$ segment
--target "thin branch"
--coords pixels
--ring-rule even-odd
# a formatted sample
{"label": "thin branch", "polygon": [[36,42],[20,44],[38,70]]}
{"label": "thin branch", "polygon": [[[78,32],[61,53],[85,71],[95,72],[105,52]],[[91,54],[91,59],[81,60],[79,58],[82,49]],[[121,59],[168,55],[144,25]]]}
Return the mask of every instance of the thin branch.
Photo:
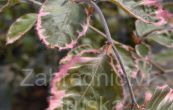
{"label": "thin branch", "polygon": [[121,59],[121,56],[120,56],[118,51],[116,47],[115,46],[110,33],[107,23],[103,14],[101,10],[97,4],[95,2],[91,1],[91,3],[95,9],[98,14],[99,14],[101,21],[102,24],[104,28],[106,35],[107,41],[112,45],[113,53],[114,56],[116,60],[117,58],[118,63],[119,63],[123,73],[125,79],[127,83],[127,86],[129,90],[132,101],[132,106],[131,110],[133,110],[135,104],[136,106],[138,105],[134,94],[133,91],[132,86],[130,80],[129,80],[126,72],[125,67]]}
{"label": "thin branch", "polygon": [[[107,38],[106,34],[101,31],[95,27],[91,25],[89,25],[90,30],[91,29],[102,36],[106,39],[107,39]],[[114,44],[117,45],[121,45],[122,47],[122,44],[124,48],[128,48],[132,49],[132,47],[125,45],[117,41],[113,40]]]}
{"label": "thin branch", "polygon": [[93,26],[91,25],[89,25],[89,28],[96,32],[105,38],[107,38],[106,34],[105,34]]}

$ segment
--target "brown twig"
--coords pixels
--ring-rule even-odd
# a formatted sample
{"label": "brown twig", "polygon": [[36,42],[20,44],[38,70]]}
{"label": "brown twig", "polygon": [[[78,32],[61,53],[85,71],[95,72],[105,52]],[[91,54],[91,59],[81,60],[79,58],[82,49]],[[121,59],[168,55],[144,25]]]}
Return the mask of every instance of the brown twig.
{"label": "brown twig", "polygon": [[91,1],[92,6],[94,7],[96,11],[99,15],[101,20],[101,22],[104,28],[106,34],[106,38],[109,44],[110,43],[112,46],[113,54],[115,58],[116,60],[117,58],[118,63],[119,63],[123,73],[123,75],[127,83],[127,86],[129,90],[132,101],[132,105],[131,110],[133,110],[134,106],[138,105],[134,94],[133,91],[132,86],[130,80],[129,80],[126,72],[125,67],[121,59],[121,57],[116,47],[115,46],[109,30],[108,25],[102,12],[100,8],[95,2]]}

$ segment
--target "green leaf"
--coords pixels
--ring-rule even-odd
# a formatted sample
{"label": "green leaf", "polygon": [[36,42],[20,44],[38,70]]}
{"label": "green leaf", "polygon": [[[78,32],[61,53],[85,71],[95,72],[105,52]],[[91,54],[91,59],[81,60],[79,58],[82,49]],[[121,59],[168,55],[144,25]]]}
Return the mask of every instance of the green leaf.
{"label": "green leaf", "polygon": [[52,97],[50,97],[50,102],[49,109],[54,110],[66,110],[84,110],[82,109],[89,110],[112,110],[115,106],[117,100],[122,99],[123,92],[119,77],[118,78],[117,74],[111,66],[115,66],[110,63],[112,59],[108,56],[104,54],[87,54],[80,56],[75,56],[67,63],[63,65],[60,69],[58,73],[56,73],[51,85],[52,85],[51,89]]}
{"label": "green leaf", "polygon": [[147,38],[156,42],[164,46],[171,48],[173,47],[173,32],[171,31],[170,31],[169,27],[157,26],[153,26],[155,25],[145,23],[138,20],[136,22],[136,31],[139,37],[147,37]]}
{"label": "green leaf", "polygon": [[147,108],[145,109],[150,110],[172,110],[173,108],[173,90],[168,87],[161,87],[159,88],[155,91],[153,96],[149,103],[148,104]]}
{"label": "green leaf", "polygon": [[115,4],[120,7],[129,14],[137,18],[138,19],[142,20],[144,22],[149,23],[153,23],[157,22],[158,19],[156,17],[152,16],[153,13],[153,16],[156,10],[152,7],[148,7],[141,4],[140,3],[138,0],[107,0],[113,2]]}
{"label": "green leaf", "polygon": [[162,28],[164,27],[159,26],[155,26],[152,24],[148,24],[144,22],[143,22],[140,20],[136,20],[135,24],[137,35],[140,37],[142,37],[148,34],[149,33],[155,31],[153,30],[157,30]]}
{"label": "green leaf", "polygon": [[145,57],[151,54],[151,50],[149,46],[143,43],[144,44],[139,44],[135,46],[136,53],[141,57]]}
{"label": "green leaf", "polygon": [[[85,13],[83,9],[77,4],[73,2],[69,1],[65,3],[66,0],[46,0],[46,1],[41,8],[38,16],[36,28],[40,39],[48,46],[52,48],[58,47],[60,49],[64,49],[73,48],[77,42],[77,40],[83,35],[79,35],[79,33],[78,32],[82,30],[82,26],[80,25],[84,24]],[[81,33],[84,35],[86,32]],[[85,32],[88,29],[84,29]]]}
{"label": "green leaf", "polygon": [[173,48],[173,32],[169,31],[163,31],[163,32],[156,34],[150,35],[150,38],[156,42],[164,46],[169,48]]}
{"label": "green leaf", "polygon": [[26,14],[18,18],[10,27],[7,34],[7,44],[10,44],[14,42],[20,38],[27,32],[32,28],[36,21],[36,18],[37,14],[33,13],[28,13],[30,14]]}

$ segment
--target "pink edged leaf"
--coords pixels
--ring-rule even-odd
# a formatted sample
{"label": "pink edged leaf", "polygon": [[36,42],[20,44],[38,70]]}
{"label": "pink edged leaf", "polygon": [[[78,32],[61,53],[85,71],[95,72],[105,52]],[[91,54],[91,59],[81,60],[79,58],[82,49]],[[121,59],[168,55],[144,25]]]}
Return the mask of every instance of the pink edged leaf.
{"label": "pink edged leaf", "polygon": [[42,6],[40,10],[38,15],[36,29],[39,37],[41,41],[49,47],[54,48],[59,48],[60,50],[65,49],[69,49],[74,48],[76,44],[78,39],[86,34],[86,32],[87,32],[90,19],[90,16],[87,16],[86,21],[85,19],[86,15],[84,10],[77,4],[71,1],[69,1],[65,3],[66,0],[46,0],[44,4]]}
{"label": "pink edged leaf", "polygon": [[55,75],[51,82],[51,95],[49,101],[49,106],[47,110],[70,110],[68,109],[75,110],[80,110],[84,109],[88,110],[95,109],[99,109],[110,110],[115,108],[115,103],[116,105],[117,100],[122,99],[123,95],[122,94],[122,88],[119,77],[117,76],[116,72],[112,69],[112,65],[110,63],[110,57],[104,54],[100,54],[100,51],[99,53],[83,54],[75,56],[72,57],[71,60],[62,65],[58,72]]}
{"label": "pink edged leaf", "polygon": [[173,48],[173,28],[170,26],[156,26],[151,24],[147,24],[139,20],[137,20],[136,23],[136,31],[138,36],[142,38],[146,37],[146,39],[150,39],[164,46],[169,48]]}
{"label": "pink edged leaf", "polygon": [[147,107],[145,108],[148,110],[173,110],[173,89],[172,89],[167,86],[163,86],[158,88],[157,88],[153,94],[152,98],[151,99],[148,103]]}
{"label": "pink edged leaf", "polygon": [[169,12],[163,8],[162,4],[162,0],[108,0],[110,1],[121,7],[121,8],[129,14],[146,23],[149,23],[159,26],[171,23],[171,22],[173,19],[173,15]]}
{"label": "pink edged leaf", "polygon": [[89,53],[87,54],[91,53],[95,54],[99,52],[99,50],[97,49],[93,49],[93,47],[89,45],[85,44],[81,45],[80,45],[70,50],[66,56],[62,59],[61,58],[60,64],[64,64],[71,60],[72,58],[73,57],[77,55],[79,56],[85,54]]}
{"label": "pink edged leaf", "polygon": [[30,14],[26,14],[18,18],[10,27],[7,34],[7,44],[10,44],[14,42],[20,38],[33,27],[36,21],[37,14],[33,13],[28,13]]}
{"label": "pink edged leaf", "polygon": [[49,102],[49,108],[46,110],[53,110],[60,106],[62,103],[62,101],[60,101],[64,98],[62,97],[65,97],[65,92],[63,91],[56,91],[56,95],[50,97]]}

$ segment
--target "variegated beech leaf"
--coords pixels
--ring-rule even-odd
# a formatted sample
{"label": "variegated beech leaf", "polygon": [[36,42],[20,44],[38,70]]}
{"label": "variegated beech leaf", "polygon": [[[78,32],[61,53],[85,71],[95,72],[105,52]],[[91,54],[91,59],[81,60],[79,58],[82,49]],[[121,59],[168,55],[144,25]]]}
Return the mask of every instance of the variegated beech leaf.
{"label": "variegated beech leaf", "polygon": [[36,21],[37,14],[33,13],[28,13],[30,14],[26,14],[18,18],[10,27],[7,34],[7,44],[10,44],[14,42],[20,38],[33,27]]}
{"label": "variegated beech leaf", "polygon": [[[139,70],[143,71],[144,66],[142,65],[144,64],[148,67],[148,65],[146,65],[145,59],[141,61],[138,61],[139,57],[140,57],[132,47],[122,44],[118,42],[114,42],[120,54],[126,70],[129,76],[130,74],[130,76],[135,72],[137,71],[135,70]],[[59,62],[62,64],[68,61],[73,57],[77,55],[80,55],[84,53],[96,53],[94,54],[98,53],[98,49],[93,49],[93,47],[89,45],[81,45],[79,46],[74,48],[70,51],[69,52],[65,58],[64,58]],[[117,63],[114,65],[118,71],[117,72],[122,69],[120,68],[119,67],[118,63]],[[148,68],[148,71],[151,69],[152,68]],[[142,55],[141,57],[143,57]]]}
{"label": "variegated beech leaf", "polygon": [[[122,44],[118,42],[114,42],[120,54],[126,70],[129,76],[133,76],[134,78],[134,74],[136,74],[139,70],[144,73],[148,73],[152,68],[151,64],[148,63],[145,59],[146,56],[142,56],[138,55],[135,49],[129,46]],[[94,54],[98,53],[98,49],[93,49],[93,47],[89,45],[83,45],[76,47],[71,50],[67,55],[67,56],[60,61],[61,65],[62,64],[68,61],[73,57],[77,55],[80,55],[84,53],[96,53]],[[115,66],[117,70],[118,73],[119,69],[121,72],[121,68],[119,66],[117,62],[116,63],[114,66]],[[146,48],[149,49],[147,52],[149,53],[147,54],[150,54],[150,48]],[[143,52],[143,48],[142,50],[139,51],[142,52]]]}
{"label": "variegated beech leaf", "polygon": [[147,24],[141,21],[137,20],[136,23],[136,29],[138,36],[142,38],[143,39],[145,39],[141,37],[147,37],[149,39],[153,40],[158,43],[164,46],[171,48],[173,47],[173,32],[171,28],[171,27],[155,26],[151,24]]}
{"label": "variegated beech leaf", "polygon": [[66,49],[73,48],[76,44],[78,39],[84,35],[85,35],[86,32],[88,27],[89,21],[89,16],[85,23],[85,13],[83,9],[77,4],[71,1],[66,2],[66,0],[46,0],[44,4],[42,6],[39,12],[36,28],[38,33],[39,38],[43,41],[43,43],[47,45],[49,47],[54,48],[56,47],[60,49]]}
{"label": "variegated beech leaf", "polygon": [[147,108],[146,106],[146,110],[173,110],[173,89],[168,88],[170,87],[164,86],[162,87],[157,88],[153,94],[152,98],[151,99],[148,103]]}
{"label": "variegated beech leaf", "polygon": [[114,3],[118,6],[125,10],[126,12],[140,20],[144,21],[142,22],[151,23],[157,25],[163,25],[168,23],[169,21],[169,23],[173,20],[172,16],[173,17],[171,13],[166,10],[164,10],[162,3],[162,1],[160,0],[152,0],[154,1],[146,0],[108,0]]}
{"label": "variegated beech leaf", "polygon": [[98,54],[92,53],[94,54],[92,54],[85,53],[80,56],[73,56],[70,61],[69,61],[60,67],[59,72],[55,73],[55,75],[51,83],[51,93],[52,95],[49,100],[49,108],[46,110],[84,110],[82,109],[89,110],[113,110],[118,101],[120,99],[123,97],[123,93],[121,84],[120,79],[117,75],[117,74],[111,66],[115,66],[111,64],[111,58],[107,55],[102,53]]}

